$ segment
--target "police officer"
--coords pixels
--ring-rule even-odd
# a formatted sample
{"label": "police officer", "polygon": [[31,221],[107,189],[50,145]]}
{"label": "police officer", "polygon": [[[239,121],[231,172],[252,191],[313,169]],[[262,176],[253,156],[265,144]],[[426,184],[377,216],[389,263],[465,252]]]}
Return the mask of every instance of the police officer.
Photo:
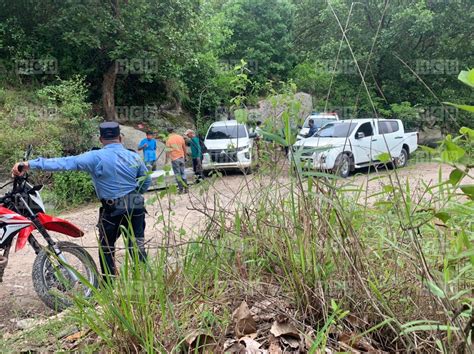
{"label": "police officer", "polygon": [[[96,193],[102,204],[99,213],[99,229],[100,245],[99,256],[102,273],[106,275],[115,275],[116,271],[114,259],[115,251],[115,243],[120,235],[121,224],[131,231],[127,235],[133,235],[132,239],[128,239],[129,243],[129,251],[133,257],[136,253],[142,262],[146,259],[144,243],[145,216],[144,199],[142,195],[149,187],[151,180],[147,173],[147,169],[139,155],[127,149],[122,145],[119,124],[115,122],[100,123],[100,141],[104,148],[87,152],[77,156],[50,159],[40,158],[15,164],[12,171],[13,175],[20,175],[30,169],[36,169],[48,171],[67,171],[71,170],[88,172],[91,176],[95,187]],[[135,243],[137,247],[137,253],[133,252]]]}

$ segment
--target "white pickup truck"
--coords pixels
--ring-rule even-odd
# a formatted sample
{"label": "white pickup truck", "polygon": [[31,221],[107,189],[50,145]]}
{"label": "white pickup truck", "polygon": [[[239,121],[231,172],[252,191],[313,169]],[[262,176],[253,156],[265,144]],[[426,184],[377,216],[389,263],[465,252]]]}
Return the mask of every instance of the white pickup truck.
{"label": "white pickup truck", "polygon": [[418,132],[405,133],[402,121],[393,119],[380,119],[370,118],[368,119],[361,119],[343,120],[327,124],[317,132],[315,136],[300,140],[293,145],[292,156],[297,156],[310,167],[315,169],[332,171],[342,177],[346,177],[357,168],[380,164],[388,154],[397,168],[405,166],[409,157],[418,147]]}

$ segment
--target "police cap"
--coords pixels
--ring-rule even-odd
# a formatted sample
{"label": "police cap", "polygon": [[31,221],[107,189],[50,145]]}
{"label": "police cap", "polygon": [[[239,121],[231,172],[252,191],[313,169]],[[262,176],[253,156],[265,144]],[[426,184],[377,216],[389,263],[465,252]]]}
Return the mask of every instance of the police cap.
{"label": "police cap", "polygon": [[99,125],[100,130],[100,137],[104,139],[112,139],[116,138],[120,136],[120,127],[118,123],[116,122],[104,122]]}

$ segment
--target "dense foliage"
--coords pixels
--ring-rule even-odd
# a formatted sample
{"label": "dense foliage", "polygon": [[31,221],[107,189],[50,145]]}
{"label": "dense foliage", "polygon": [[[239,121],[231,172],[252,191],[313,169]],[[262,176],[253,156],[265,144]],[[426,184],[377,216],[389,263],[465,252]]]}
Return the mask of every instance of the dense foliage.
{"label": "dense foliage", "polygon": [[[365,1],[353,3],[347,0],[266,0],[144,1],[113,0],[106,2],[96,0],[60,1],[45,0],[34,2],[24,0],[0,3],[0,74],[3,83],[49,83],[59,77],[67,79],[79,74],[85,76],[89,86],[88,98],[107,119],[117,118],[114,106],[150,106],[181,111],[182,107],[198,116],[213,116],[219,103],[230,105],[232,69],[243,58],[248,64],[253,80],[260,85],[254,96],[266,95],[266,81],[280,82],[292,78],[300,89],[313,94],[315,108],[337,110],[347,116],[381,115],[406,118],[413,127],[429,126],[437,123],[447,130],[471,123],[465,115],[441,110],[439,98],[450,101],[460,97],[468,102],[471,93],[455,82],[458,71],[474,65],[468,47],[472,45],[473,5],[468,1]],[[39,61],[43,65],[41,70],[32,64]],[[347,27],[344,38],[341,33]]]}
{"label": "dense foliage", "polygon": [[403,119],[408,128],[431,128],[436,125],[445,132],[456,131],[463,125],[472,127],[472,119],[456,106],[443,106],[442,101],[472,103],[472,92],[456,80],[458,72],[473,65],[471,53],[467,48],[472,44],[473,4],[467,1],[435,1],[417,0],[392,2],[333,0],[203,0],[137,0],[26,1],[0,2],[0,118],[3,124],[0,142],[0,158],[8,164],[19,157],[25,143],[33,143],[41,154],[62,155],[84,151],[91,146],[95,123],[90,119],[97,114],[107,119],[123,119],[132,124],[145,121],[148,125],[157,126],[157,112],[191,113],[201,135],[223,105],[231,110],[254,105],[263,97],[290,86],[311,94],[315,110],[337,111],[344,117],[384,116]]}
{"label": "dense foliage", "polygon": [[[0,159],[2,163],[0,173],[6,176],[14,162],[19,161],[23,156],[26,146],[31,144],[34,148],[33,152],[34,156],[56,157],[57,156],[81,153],[98,144],[97,133],[97,118],[90,115],[91,105],[85,101],[88,90],[83,78],[75,76],[68,80],[58,80],[57,84],[47,85],[40,89],[19,91],[8,89],[0,90],[0,101],[3,107],[0,111]],[[89,200],[94,197],[95,193],[90,177],[86,174],[73,174],[63,173],[55,174],[50,180],[50,174],[35,175],[40,183],[52,182],[48,202],[53,202],[55,207],[63,208]]]}

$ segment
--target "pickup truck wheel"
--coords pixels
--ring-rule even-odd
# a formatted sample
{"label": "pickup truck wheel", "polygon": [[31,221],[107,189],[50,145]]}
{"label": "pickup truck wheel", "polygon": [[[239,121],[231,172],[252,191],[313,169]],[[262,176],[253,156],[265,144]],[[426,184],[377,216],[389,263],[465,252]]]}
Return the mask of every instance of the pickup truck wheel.
{"label": "pickup truck wheel", "polygon": [[351,168],[351,162],[350,157],[344,154],[342,154],[337,157],[333,171],[335,174],[343,178],[345,178],[349,176]]}
{"label": "pickup truck wheel", "polygon": [[408,155],[407,151],[403,148],[399,157],[395,158],[395,167],[398,168],[402,168],[406,166],[408,161]]}

